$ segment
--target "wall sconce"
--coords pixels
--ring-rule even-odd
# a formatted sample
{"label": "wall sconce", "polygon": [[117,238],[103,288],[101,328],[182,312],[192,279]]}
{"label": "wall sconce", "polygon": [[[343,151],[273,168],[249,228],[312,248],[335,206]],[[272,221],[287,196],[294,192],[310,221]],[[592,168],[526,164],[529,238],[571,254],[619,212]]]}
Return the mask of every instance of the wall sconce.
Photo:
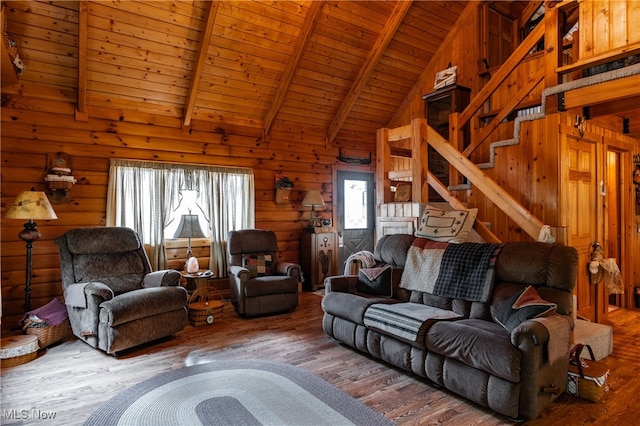
{"label": "wall sconce", "polygon": [[50,168],[45,178],[48,195],[51,197],[51,203],[58,204],[65,202],[70,202],[70,191],[73,185],[77,182],[73,175],[70,166],[70,159],[68,154],[62,153],[57,153],[49,162]]}

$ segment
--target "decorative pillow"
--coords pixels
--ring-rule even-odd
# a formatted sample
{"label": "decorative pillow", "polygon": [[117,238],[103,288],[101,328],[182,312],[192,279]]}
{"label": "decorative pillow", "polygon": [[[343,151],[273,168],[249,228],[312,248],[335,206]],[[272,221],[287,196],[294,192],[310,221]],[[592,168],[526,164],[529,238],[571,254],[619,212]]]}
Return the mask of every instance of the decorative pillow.
{"label": "decorative pillow", "polygon": [[555,314],[557,306],[555,303],[549,302],[541,298],[533,286],[529,286],[518,292],[500,307],[496,309],[494,321],[502,326],[511,333],[520,323],[526,320]]}
{"label": "decorative pillow", "polygon": [[443,210],[427,205],[421,217],[415,236],[427,238],[434,241],[456,243],[461,243],[469,241],[471,230],[475,221],[478,209],[476,208],[465,210]]}
{"label": "decorative pillow", "polygon": [[266,255],[246,254],[242,256],[243,266],[248,269],[252,278],[259,276],[271,275],[272,271],[272,255]]}
{"label": "decorative pillow", "polygon": [[392,274],[393,268],[389,265],[377,268],[360,268],[358,275],[358,281],[356,285],[356,290],[362,293],[387,297],[393,297],[392,278]]}

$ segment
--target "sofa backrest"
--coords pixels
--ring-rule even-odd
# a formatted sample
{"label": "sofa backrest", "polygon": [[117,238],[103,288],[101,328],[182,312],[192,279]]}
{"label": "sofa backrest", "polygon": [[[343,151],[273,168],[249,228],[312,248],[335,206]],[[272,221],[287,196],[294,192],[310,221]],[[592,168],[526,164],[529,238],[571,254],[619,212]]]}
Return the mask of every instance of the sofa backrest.
{"label": "sofa backrest", "polygon": [[[491,319],[491,307],[496,303],[510,297],[523,287],[529,285],[534,286],[542,298],[558,305],[557,312],[570,316],[573,304],[572,292],[576,282],[578,263],[577,251],[574,247],[535,242],[508,242],[503,245],[496,261],[494,289],[491,301],[487,303],[474,302],[438,296],[418,291],[409,291],[399,288],[396,292],[396,297],[401,300],[425,304],[453,311],[466,317]],[[407,252],[416,237],[404,234],[384,235],[377,243],[374,254],[377,261],[403,268],[407,257]]]}
{"label": "sofa backrest", "polygon": [[88,227],[69,230],[54,241],[58,246],[60,256],[62,284],[64,288],[72,284],[84,282],[99,281],[107,285],[117,294],[141,288],[142,282],[145,275],[152,271],[148,258],[137,233],[130,228],[120,227]]}

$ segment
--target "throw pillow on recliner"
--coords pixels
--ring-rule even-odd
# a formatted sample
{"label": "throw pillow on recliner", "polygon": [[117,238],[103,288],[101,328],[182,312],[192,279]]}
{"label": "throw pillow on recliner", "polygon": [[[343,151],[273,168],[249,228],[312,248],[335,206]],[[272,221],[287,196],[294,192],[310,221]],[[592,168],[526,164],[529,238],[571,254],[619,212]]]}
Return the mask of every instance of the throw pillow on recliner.
{"label": "throw pillow on recliner", "polygon": [[243,266],[248,269],[252,278],[260,276],[272,275],[272,255],[243,254],[242,258],[242,262]]}
{"label": "throw pillow on recliner", "polygon": [[495,312],[494,317],[494,321],[504,327],[507,331],[511,332],[521,323],[529,319],[552,315],[556,312],[557,306],[555,303],[549,302],[541,298],[536,290],[533,286],[527,286],[498,307]]}
{"label": "throw pillow on recliner", "polygon": [[387,297],[393,297],[392,278],[393,269],[390,264],[377,268],[360,268],[358,275],[358,281],[356,285],[356,290],[362,293]]}

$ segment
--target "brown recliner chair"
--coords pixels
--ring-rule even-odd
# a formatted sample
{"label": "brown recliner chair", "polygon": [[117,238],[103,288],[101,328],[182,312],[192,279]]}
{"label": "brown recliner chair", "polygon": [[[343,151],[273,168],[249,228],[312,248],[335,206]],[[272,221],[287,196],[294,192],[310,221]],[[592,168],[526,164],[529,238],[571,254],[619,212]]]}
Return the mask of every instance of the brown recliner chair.
{"label": "brown recliner chair", "polygon": [[186,290],[179,283],[181,275],[175,269],[152,272],[148,258],[137,233],[131,229],[122,227],[91,227],[70,230],[55,240],[59,250],[63,290],[73,334],[90,345],[111,354],[173,334],[183,329],[187,322],[188,297]]}
{"label": "brown recliner chair", "polygon": [[269,314],[287,311],[296,308],[298,304],[298,286],[301,270],[298,264],[287,262],[278,262],[278,256],[277,237],[273,231],[256,229],[229,231],[227,248],[229,259],[229,273],[231,300],[237,312],[241,315],[251,316]]}

